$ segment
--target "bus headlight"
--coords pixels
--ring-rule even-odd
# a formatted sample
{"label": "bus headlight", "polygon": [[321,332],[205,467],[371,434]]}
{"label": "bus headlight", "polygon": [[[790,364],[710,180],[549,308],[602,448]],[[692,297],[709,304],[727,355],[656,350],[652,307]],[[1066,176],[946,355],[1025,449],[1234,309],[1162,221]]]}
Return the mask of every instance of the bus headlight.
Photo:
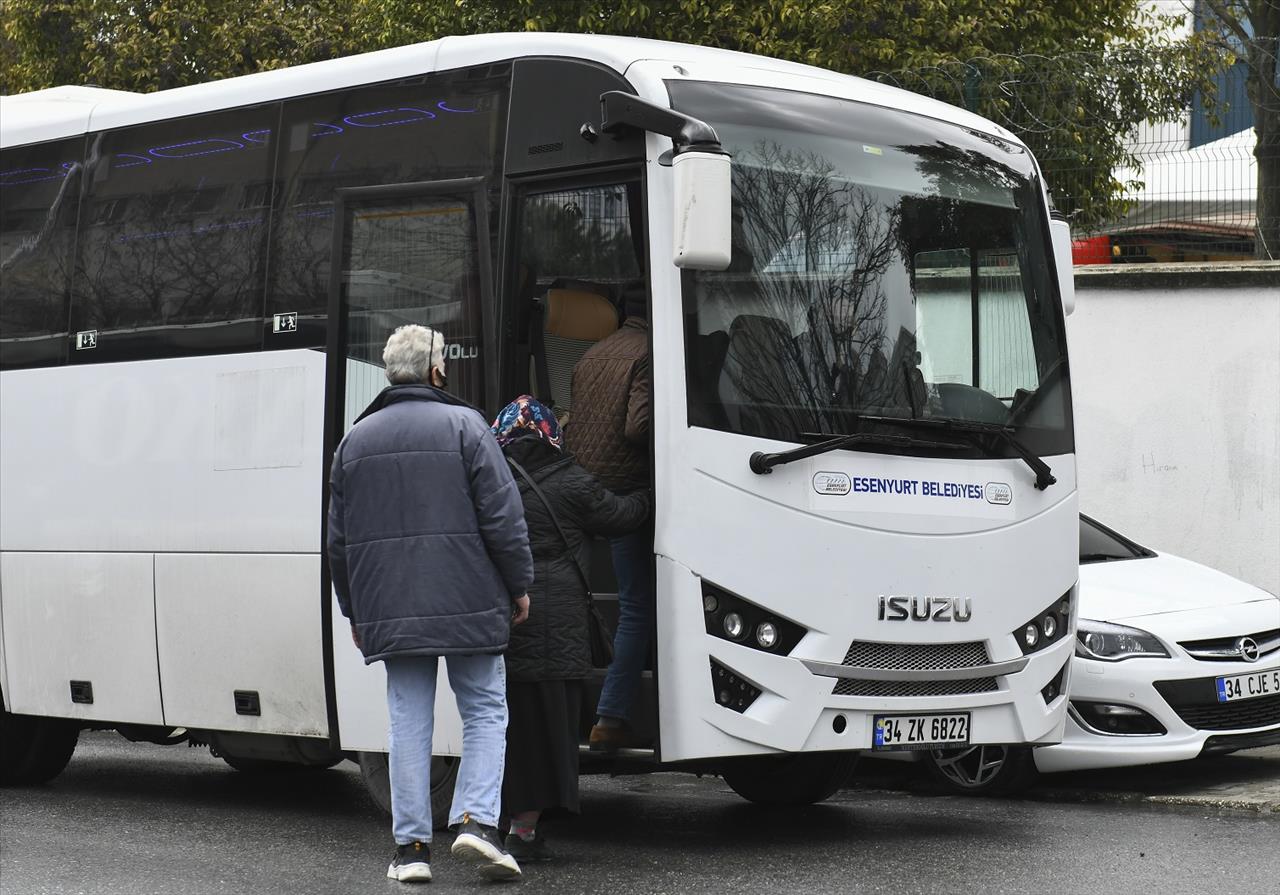
{"label": "bus headlight", "polygon": [[1069,591],[1027,622],[1013,633],[1021,652],[1026,655],[1042,650],[1061,640],[1066,634],[1070,625],[1071,615],[1071,592]]}
{"label": "bus headlight", "polygon": [[706,634],[749,648],[781,655],[789,655],[808,632],[804,627],[782,617],[775,613],[703,580],[701,586]]}
{"label": "bus headlight", "polygon": [[761,623],[756,629],[756,641],[763,649],[772,649],[776,643],[778,638],[778,634],[776,626],[771,622],[766,621]]}
{"label": "bus headlight", "polygon": [[723,629],[725,634],[729,639],[737,641],[741,639],[745,629],[745,624],[741,615],[736,612],[729,612],[724,616],[723,623]]}

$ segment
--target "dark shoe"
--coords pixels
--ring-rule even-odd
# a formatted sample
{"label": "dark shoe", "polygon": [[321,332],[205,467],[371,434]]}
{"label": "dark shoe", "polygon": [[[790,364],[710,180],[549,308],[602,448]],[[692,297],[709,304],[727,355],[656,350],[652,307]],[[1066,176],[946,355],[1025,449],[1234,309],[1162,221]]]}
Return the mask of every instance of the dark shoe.
{"label": "dark shoe", "polygon": [[635,735],[627,725],[613,726],[604,726],[597,724],[592,727],[589,737],[589,748],[593,751],[615,752],[620,749],[629,748],[642,748],[643,744]]}
{"label": "dark shoe", "polygon": [[504,842],[505,849],[517,860],[523,862],[545,862],[553,860],[554,856],[548,847],[545,838],[540,831],[535,831],[535,835],[533,840],[526,841],[514,833],[508,834]]}
{"label": "dark shoe", "polygon": [[480,824],[465,813],[451,849],[453,855],[465,861],[479,864],[481,875],[490,880],[505,880],[518,878],[522,873],[516,860],[503,846],[497,830],[493,827]]}
{"label": "dark shoe", "polygon": [[398,845],[395,854],[387,872],[387,877],[402,882],[430,882],[432,878],[430,867],[430,846],[426,843],[416,841],[407,845]]}

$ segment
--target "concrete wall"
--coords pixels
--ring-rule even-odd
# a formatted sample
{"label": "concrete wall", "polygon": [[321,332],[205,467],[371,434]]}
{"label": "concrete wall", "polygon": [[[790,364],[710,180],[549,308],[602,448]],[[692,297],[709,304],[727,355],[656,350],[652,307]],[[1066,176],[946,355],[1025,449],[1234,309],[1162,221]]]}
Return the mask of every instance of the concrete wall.
{"label": "concrete wall", "polygon": [[1068,321],[1082,511],[1155,550],[1165,550],[1203,563],[1280,594],[1280,264],[1238,266],[1154,265],[1076,269],[1077,309]]}

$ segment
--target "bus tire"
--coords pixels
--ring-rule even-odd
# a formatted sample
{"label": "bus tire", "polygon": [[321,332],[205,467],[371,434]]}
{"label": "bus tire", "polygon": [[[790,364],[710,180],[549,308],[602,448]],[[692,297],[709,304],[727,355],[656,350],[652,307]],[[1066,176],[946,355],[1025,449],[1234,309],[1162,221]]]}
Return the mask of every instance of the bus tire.
{"label": "bus tire", "polygon": [[927,751],[923,757],[923,762],[936,787],[947,793],[974,796],[996,796],[1017,793],[1029,787],[1038,775],[1030,746],[974,745],[956,749]]}
{"label": "bus tire", "polygon": [[50,781],[65,769],[76,748],[80,728],[77,722],[65,719],[17,715],[0,709],[0,786],[38,785]]}
{"label": "bus tire", "polygon": [[795,806],[811,804],[825,800],[845,785],[857,764],[858,753],[838,752],[814,753],[744,759],[725,769],[722,775],[729,786],[741,797],[758,804],[776,806]]}
{"label": "bus tire", "polygon": [[[447,828],[459,766],[458,757],[432,757],[431,776],[431,809],[434,829],[441,830]],[[372,800],[383,813],[391,816],[391,793],[389,777],[388,754],[381,752],[360,752],[358,762],[366,788]]]}

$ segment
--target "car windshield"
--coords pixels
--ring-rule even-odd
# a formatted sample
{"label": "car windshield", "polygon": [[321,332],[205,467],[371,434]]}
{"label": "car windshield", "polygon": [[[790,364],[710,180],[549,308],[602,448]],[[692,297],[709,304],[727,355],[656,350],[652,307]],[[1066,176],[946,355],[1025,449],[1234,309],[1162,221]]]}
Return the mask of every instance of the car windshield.
{"label": "car windshield", "polygon": [[733,258],[727,271],[687,273],[683,284],[690,425],[794,441],[813,433],[844,434],[857,431],[866,415],[942,419],[1017,426],[1019,439],[1038,454],[1066,453],[1073,449],[1062,318],[1048,259],[1048,228],[1034,162],[1024,149],[997,137],[900,111],[808,93],[690,81],[668,82],[675,108],[712,123],[733,158]]}
{"label": "car windshield", "polygon": [[1081,564],[1141,558],[1153,556],[1153,552],[1127,539],[1090,518],[1082,515],[1080,519],[1080,544],[1079,548]]}

